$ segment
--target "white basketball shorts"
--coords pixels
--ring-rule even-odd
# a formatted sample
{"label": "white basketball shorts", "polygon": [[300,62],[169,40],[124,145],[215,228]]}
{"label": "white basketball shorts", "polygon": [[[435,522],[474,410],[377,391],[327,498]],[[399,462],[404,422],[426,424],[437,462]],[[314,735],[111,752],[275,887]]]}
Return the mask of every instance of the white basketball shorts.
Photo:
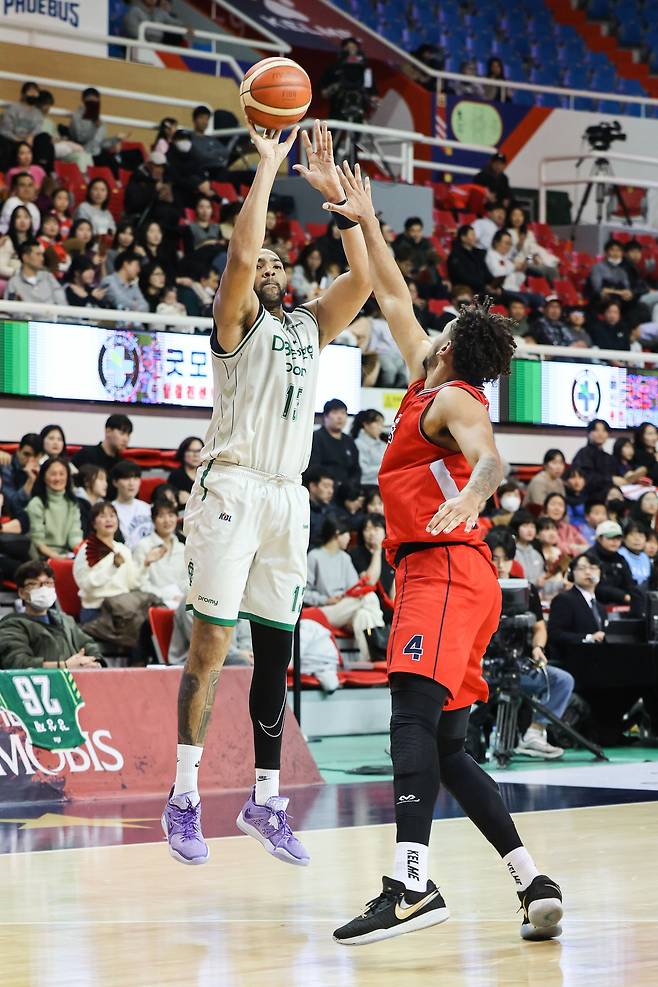
{"label": "white basketball shorts", "polygon": [[186,536],[185,557],[189,581],[187,607],[196,617],[211,623],[232,627],[240,617],[285,630],[293,630],[301,609],[306,584],[309,513],[308,491],[298,482],[257,472],[248,468],[215,462],[201,466],[185,511],[184,532]]}

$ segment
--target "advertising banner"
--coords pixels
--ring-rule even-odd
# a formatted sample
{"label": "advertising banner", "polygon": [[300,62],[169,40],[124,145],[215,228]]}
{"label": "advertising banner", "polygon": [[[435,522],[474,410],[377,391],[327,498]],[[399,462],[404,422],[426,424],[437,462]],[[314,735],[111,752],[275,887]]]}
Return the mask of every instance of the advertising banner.
{"label": "advertising banner", "polygon": [[[18,321],[0,321],[0,393],[81,401],[112,402],[187,407],[212,407],[212,370],[209,337],[177,332],[148,332],[138,328],[103,328],[98,326]],[[320,370],[316,399],[316,411],[321,411],[326,400],[332,397],[342,398],[351,414],[361,409],[361,351],[355,347],[332,345],[324,349],[320,358]]]}
{"label": "advertising banner", "polygon": [[[59,51],[74,51],[78,54],[93,55],[103,57],[107,55],[107,46],[78,40],[81,34],[105,35],[109,33],[109,0],[0,0],[0,41],[6,41]],[[71,38],[54,37],[44,32],[51,30],[70,34]],[[13,28],[26,28],[19,31]]]}
{"label": "advertising banner", "polygon": [[16,671],[0,671],[0,709],[9,723],[24,729],[32,745],[49,750],[64,750],[80,746],[86,740],[79,727],[78,714],[84,703],[71,673],[64,670],[39,668]]}

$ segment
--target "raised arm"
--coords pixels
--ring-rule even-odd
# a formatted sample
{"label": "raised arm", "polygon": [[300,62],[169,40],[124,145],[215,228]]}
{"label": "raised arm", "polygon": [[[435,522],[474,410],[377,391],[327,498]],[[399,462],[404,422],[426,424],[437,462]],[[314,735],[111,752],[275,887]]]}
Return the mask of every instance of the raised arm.
{"label": "raised arm", "polygon": [[415,317],[409,291],[401,272],[382,235],[379,222],[372,203],[369,177],[363,181],[358,163],[353,174],[348,164],[344,163],[343,172],[338,172],[347,202],[343,205],[327,202],[322,207],[359,223],[366,243],[371,283],[381,311],[408,367],[411,381],[425,377],[423,361],[430,348],[430,341]]}
{"label": "raised arm", "polygon": [[423,430],[428,437],[442,446],[461,452],[473,468],[471,478],[458,495],[445,501],[428,524],[427,531],[432,534],[449,533],[465,521],[467,532],[476,526],[480,505],[492,495],[503,479],[503,467],[494,439],[491,423],[485,407],[465,390],[455,387],[447,387],[438,392],[424,417]]}
{"label": "raised arm", "polygon": [[[362,232],[357,225],[341,230],[341,237],[347,260],[349,270],[337,278],[319,298],[304,305],[316,315],[320,332],[320,343],[322,348],[334,339],[353,321],[372,291],[369,273],[367,252]],[[315,120],[312,143],[306,131],[302,132],[302,140],[308,161],[308,167],[294,164],[294,169],[330,202],[337,204],[345,199],[337,168],[334,162],[332,136],[326,124]]]}
{"label": "raised arm", "polygon": [[273,136],[260,135],[248,124],[252,141],[261,156],[253,183],[237,218],[230,242],[226,265],[213,306],[213,314],[221,347],[231,353],[240,343],[246,330],[252,326],[258,312],[259,302],[253,288],[258,256],[264,242],[266,217],[271,190],[280,165],[289,152],[296,137],[298,128],[294,128],[284,142],[280,142],[281,131],[276,131]]}

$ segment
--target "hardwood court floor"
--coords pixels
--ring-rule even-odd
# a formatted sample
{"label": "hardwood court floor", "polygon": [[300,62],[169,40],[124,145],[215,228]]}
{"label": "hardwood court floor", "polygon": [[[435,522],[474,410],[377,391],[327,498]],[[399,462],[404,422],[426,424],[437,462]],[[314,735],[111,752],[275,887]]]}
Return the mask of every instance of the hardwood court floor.
{"label": "hardwood court floor", "polygon": [[331,938],[332,929],[355,915],[378,890],[382,870],[390,871],[394,830],[391,825],[308,832],[303,838],[313,857],[310,869],[289,867],[272,859],[253,841],[243,837],[213,839],[209,864],[198,868],[178,866],[169,856],[163,843],[4,855],[0,860],[0,986],[7,987],[156,987],[179,984],[188,987],[476,987],[585,987],[654,987],[658,982],[658,803],[523,813],[516,820],[538,863],[562,884],[567,908],[561,941],[537,944],[520,941],[514,887],[492,851],[466,819],[451,819],[434,823],[430,874],[441,885],[453,917],[444,925],[391,941],[358,948],[338,947]]}

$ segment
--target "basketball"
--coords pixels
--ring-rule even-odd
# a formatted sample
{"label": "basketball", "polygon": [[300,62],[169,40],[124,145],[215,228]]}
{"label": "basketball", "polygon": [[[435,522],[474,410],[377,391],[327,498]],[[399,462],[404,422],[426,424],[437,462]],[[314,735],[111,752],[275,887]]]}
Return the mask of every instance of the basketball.
{"label": "basketball", "polygon": [[291,126],[303,118],[311,101],[312,93],[310,80],[305,70],[293,60],[285,57],[271,57],[262,60],[251,67],[245,75],[240,86],[240,101],[247,117],[252,124],[268,129],[280,130]]}

